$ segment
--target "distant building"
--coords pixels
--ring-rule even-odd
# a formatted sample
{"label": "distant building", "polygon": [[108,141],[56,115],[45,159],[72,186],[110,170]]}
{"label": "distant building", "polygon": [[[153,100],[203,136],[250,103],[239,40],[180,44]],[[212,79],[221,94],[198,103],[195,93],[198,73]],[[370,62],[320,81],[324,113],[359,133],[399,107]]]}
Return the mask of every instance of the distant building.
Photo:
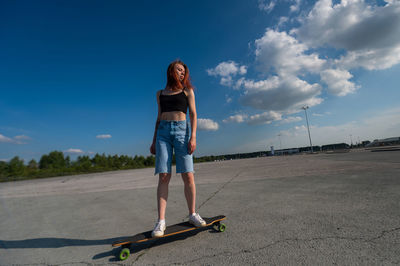
{"label": "distant building", "polygon": [[370,141],[362,141],[362,146],[365,147],[371,143]]}
{"label": "distant building", "polygon": [[321,147],[322,151],[326,151],[337,150],[349,149],[350,147],[351,146],[345,143],[338,143],[336,144],[332,144],[324,145]]}
{"label": "distant building", "polygon": [[377,139],[365,146],[368,147],[387,146],[398,145],[400,145],[400,137],[394,137],[390,138],[382,139]]}
{"label": "distant building", "polygon": [[299,153],[299,149],[297,148],[289,148],[291,149],[287,149],[275,150],[275,154],[278,155],[290,155]]}
{"label": "distant building", "polygon": [[[311,152],[311,147],[309,146],[305,146],[307,147],[300,147],[299,150],[300,153],[307,152]],[[321,151],[321,147],[319,146],[313,146],[313,150],[314,152],[319,151]]]}

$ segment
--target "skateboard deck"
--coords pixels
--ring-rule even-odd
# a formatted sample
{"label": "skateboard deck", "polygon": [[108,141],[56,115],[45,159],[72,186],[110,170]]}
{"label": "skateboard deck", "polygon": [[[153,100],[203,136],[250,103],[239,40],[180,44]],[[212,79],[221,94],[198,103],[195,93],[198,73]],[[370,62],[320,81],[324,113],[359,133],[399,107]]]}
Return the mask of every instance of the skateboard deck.
{"label": "skateboard deck", "polygon": [[216,225],[218,232],[225,232],[226,225],[220,222],[226,219],[225,215],[220,215],[215,217],[207,218],[203,217],[206,223],[205,227],[196,227],[188,222],[184,222],[168,226],[167,226],[163,236],[159,237],[151,237],[152,230],[140,233],[130,237],[113,242],[111,246],[116,247],[122,246],[122,249],[118,257],[122,260],[129,258],[130,251],[129,247],[135,243],[142,243],[153,240],[158,239],[164,238],[175,235],[181,234],[187,232],[198,230],[200,231],[211,227]]}

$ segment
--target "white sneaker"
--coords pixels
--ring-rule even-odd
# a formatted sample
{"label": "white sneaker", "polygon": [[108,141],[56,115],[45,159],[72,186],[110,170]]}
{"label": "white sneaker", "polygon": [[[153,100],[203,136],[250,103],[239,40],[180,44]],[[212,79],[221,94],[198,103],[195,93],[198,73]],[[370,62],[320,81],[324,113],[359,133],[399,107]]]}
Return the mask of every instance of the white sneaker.
{"label": "white sneaker", "polygon": [[189,216],[189,223],[190,223],[197,227],[204,227],[206,224],[206,222],[202,219],[198,213],[196,213],[194,214]]}
{"label": "white sneaker", "polygon": [[157,222],[153,231],[152,232],[152,237],[160,237],[164,235],[164,232],[166,228],[165,222],[159,222],[161,221]]}

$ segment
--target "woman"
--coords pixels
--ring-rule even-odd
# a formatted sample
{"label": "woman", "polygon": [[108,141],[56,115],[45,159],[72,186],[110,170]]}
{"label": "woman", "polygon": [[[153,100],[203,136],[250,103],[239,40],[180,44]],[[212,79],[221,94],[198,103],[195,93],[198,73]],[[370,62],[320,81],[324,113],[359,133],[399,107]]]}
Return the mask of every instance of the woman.
{"label": "woman", "polygon": [[[192,154],[196,148],[196,140],[197,118],[193,88],[190,82],[189,71],[188,67],[180,60],[176,60],[169,65],[167,71],[167,83],[165,89],[157,92],[158,113],[153,140],[150,150],[151,153],[156,155],[156,161],[155,174],[159,174],[159,179],[157,192],[158,208],[158,220],[152,233],[152,237],[159,237],[163,235],[166,227],[165,218],[165,213],[168,195],[168,187],[171,177],[171,169],[173,150],[175,151],[176,165],[176,172],[181,173],[184,184],[184,191],[189,211],[189,222],[198,227],[206,225],[205,221],[195,211],[196,188],[194,180],[193,160]],[[191,130],[186,120],[186,116],[187,108],[189,108]]]}

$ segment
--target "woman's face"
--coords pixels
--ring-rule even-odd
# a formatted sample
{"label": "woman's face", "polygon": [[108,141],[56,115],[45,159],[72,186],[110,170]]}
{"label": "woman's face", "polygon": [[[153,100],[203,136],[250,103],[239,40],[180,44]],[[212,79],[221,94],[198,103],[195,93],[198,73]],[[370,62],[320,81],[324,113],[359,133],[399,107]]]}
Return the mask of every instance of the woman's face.
{"label": "woman's face", "polygon": [[179,64],[175,64],[175,71],[178,76],[180,81],[183,81],[185,76],[185,69],[183,65]]}

